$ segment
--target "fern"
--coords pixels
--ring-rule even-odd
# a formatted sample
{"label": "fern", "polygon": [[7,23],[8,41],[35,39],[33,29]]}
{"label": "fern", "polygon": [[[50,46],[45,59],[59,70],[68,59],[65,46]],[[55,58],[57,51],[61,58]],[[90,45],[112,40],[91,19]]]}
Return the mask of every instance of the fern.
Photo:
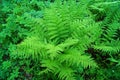
{"label": "fern", "polygon": [[[36,60],[41,63],[41,70],[39,74],[42,75],[46,74],[48,75],[51,73],[56,76],[58,76],[58,79],[63,80],[76,80],[75,75],[76,70],[72,67],[77,67],[81,66],[84,70],[85,69],[89,67],[97,67],[97,65],[91,57],[91,56],[85,54],[85,51],[90,44],[96,40],[100,35],[101,34],[97,32],[97,30],[101,30],[99,26],[99,24],[95,24],[93,20],[90,19],[90,16],[88,16],[88,18],[84,15],[81,17],[79,17],[79,13],[80,13],[83,14],[85,13],[81,11],[79,12],[78,9],[79,5],[75,5],[77,4],[76,1],[68,1],[68,3],[65,1],[59,3],[59,0],[51,4],[49,8],[45,8],[44,13],[44,15],[42,19],[40,18],[35,18],[28,15],[28,19],[29,17],[32,22],[30,24],[36,23],[34,25],[30,25],[31,27],[33,26],[31,34],[32,35],[24,40],[24,41],[17,45],[17,49],[13,52],[13,56],[17,56],[16,55],[21,58]],[[78,4],[82,5],[80,2]],[[75,9],[75,12],[72,10]],[[84,20],[81,19],[84,18]],[[28,25],[29,27],[29,22]]]}

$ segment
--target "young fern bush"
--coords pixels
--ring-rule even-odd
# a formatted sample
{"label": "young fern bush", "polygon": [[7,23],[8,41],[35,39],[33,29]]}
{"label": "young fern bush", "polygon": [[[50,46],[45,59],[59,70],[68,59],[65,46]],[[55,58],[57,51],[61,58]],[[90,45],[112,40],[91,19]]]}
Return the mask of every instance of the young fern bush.
{"label": "young fern bush", "polygon": [[[31,31],[31,36],[28,36],[24,41],[17,45],[17,46],[16,50],[12,52],[12,55],[24,59],[31,59],[36,61],[40,63],[41,65],[42,66],[38,66],[41,68],[38,74],[41,78],[42,80],[45,79],[46,76],[44,75],[47,75],[47,79],[57,80],[55,79],[64,80],[76,80],[76,76],[83,72],[79,70],[80,68],[85,69],[89,67],[97,67],[97,65],[96,63],[90,55],[85,52],[91,44],[92,44],[96,41],[97,41],[101,34],[101,29],[99,25],[99,23],[95,23],[92,19],[87,9],[87,5],[83,5],[83,3],[77,2],[72,0],[67,2],[65,1],[62,2],[62,1],[57,0],[53,3],[51,3],[50,7],[44,9],[44,14],[43,18],[37,18],[31,17],[31,23],[29,24],[35,24],[33,25],[29,25],[33,27]],[[81,6],[84,6],[84,8],[81,8]]]}

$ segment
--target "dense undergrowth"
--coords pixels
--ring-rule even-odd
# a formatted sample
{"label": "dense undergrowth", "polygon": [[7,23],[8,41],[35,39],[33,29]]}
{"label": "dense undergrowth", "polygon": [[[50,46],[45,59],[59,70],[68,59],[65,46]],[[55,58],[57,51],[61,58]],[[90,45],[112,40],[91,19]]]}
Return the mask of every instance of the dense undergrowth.
{"label": "dense undergrowth", "polygon": [[2,0],[0,3],[0,80],[119,80],[120,78],[120,0]]}

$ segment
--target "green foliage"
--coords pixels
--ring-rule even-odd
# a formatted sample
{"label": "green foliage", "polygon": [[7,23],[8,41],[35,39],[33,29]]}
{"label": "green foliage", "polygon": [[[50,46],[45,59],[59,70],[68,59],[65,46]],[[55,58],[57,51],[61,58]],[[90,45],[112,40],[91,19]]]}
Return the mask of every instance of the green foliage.
{"label": "green foliage", "polygon": [[[30,1],[25,1],[25,0],[22,2],[23,1],[18,2],[15,0],[2,0],[0,3],[0,79],[2,80],[6,79],[7,80],[13,80],[17,78],[22,79],[24,79],[24,75],[22,74],[21,73],[23,73],[19,71],[22,66],[22,65],[17,64],[19,62],[17,61],[18,60],[13,60],[11,56],[11,48],[15,47],[13,46],[19,43],[24,40],[26,36],[29,35],[29,31],[31,30],[31,26],[27,26],[30,25],[30,21],[28,16],[27,17],[26,13],[28,14],[28,12],[31,16],[38,17],[43,17],[42,16],[42,14],[40,11],[39,13],[41,13],[41,15],[39,16],[38,15],[38,13],[37,9],[35,12],[35,8],[31,6],[32,2],[31,4],[26,4]],[[18,61],[20,62],[24,62],[22,61]],[[35,14],[37,15],[32,15]],[[25,24],[27,23],[28,23],[29,24]],[[41,1],[40,3],[42,3]],[[26,64],[25,62],[24,64]],[[19,75],[21,74],[21,76]],[[21,19],[23,20],[20,20]]]}
{"label": "green foliage", "polygon": [[2,0],[0,4],[0,80],[24,80],[22,79],[29,80],[114,80],[119,80],[120,76],[120,58],[119,60],[120,54],[120,15],[120,10],[119,8],[120,4],[119,0],[115,1],[111,0]]}

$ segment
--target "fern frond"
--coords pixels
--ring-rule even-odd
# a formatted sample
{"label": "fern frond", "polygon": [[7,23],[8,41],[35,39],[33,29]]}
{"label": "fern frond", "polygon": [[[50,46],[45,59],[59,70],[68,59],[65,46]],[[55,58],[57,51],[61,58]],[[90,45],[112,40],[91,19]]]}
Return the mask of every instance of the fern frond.
{"label": "fern frond", "polygon": [[94,62],[90,56],[83,55],[83,52],[81,52],[75,49],[70,49],[72,50],[65,51],[65,53],[60,55],[58,60],[62,63],[69,64],[67,65],[71,66],[75,65],[80,66],[80,65],[85,68],[90,67],[97,67],[96,63]]}
{"label": "fern frond", "polygon": [[16,52],[13,52],[19,56],[24,57],[22,58],[27,58],[32,57],[34,59],[39,59],[39,56],[43,56],[42,51],[42,50],[44,47],[43,43],[41,43],[39,38],[37,37],[31,37],[29,38],[28,36],[28,38],[24,40],[21,44],[17,45],[17,48]]}
{"label": "fern frond", "polygon": [[71,29],[73,30],[72,34],[71,34],[73,38],[75,38],[79,40],[78,46],[79,48],[84,50],[84,48],[85,48],[91,43],[97,40],[98,40],[98,39],[100,36],[102,32],[101,28],[100,28],[99,24],[97,24],[92,20],[88,18],[87,18],[82,21],[78,20],[74,21],[71,25]]}
{"label": "fern frond", "polygon": [[51,7],[51,9],[49,9],[45,10],[44,16],[45,22],[44,22],[46,29],[46,33],[49,40],[53,41],[53,40],[57,42],[58,44],[59,42],[57,41],[61,41],[62,38],[63,40],[69,36],[69,31],[70,33],[69,28],[69,21],[70,21],[69,17],[65,17],[69,14],[66,13],[68,13],[66,9],[64,13],[63,14],[63,10],[61,13],[61,11],[63,8],[63,6],[61,10],[61,8],[59,9],[54,8],[56,7]]}
{"label": "fern frond", "polygon": [[114,54],[120,51],[120,41],[118,40],[116,41],[115,41],[103,43],[99,45],[95,45],[94,47],[95,49],[100,50],[107,53],[111,53]]}

